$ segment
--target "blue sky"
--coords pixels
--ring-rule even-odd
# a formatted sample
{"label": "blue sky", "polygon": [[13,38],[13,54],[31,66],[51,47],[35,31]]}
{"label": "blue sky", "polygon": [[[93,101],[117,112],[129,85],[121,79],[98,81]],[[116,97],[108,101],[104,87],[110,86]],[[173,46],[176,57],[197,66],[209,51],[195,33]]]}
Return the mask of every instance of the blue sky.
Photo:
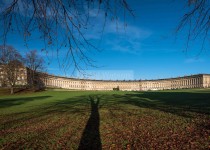
{"label": "blue sky", "polygon": [[[180,32],[179,34],[175,34],[175,30],[178,25],[181,18],[187,9],[186,3],[181,0],[135,0],[129,0],[129,5],[134,11],[135,17],[127,15],[126,20],[126,29],[124,25],[123,16],[120,17],[117,23],[117,30],[116,27],[116,23],[108,20],[103,33],[102,40],[100,31],[103,24],[103,19],[101,15],[96,13],[94,9],[91,12],[94,25],[85,35],[94,44],[98,46],[101,51],[99,52],[94,51],[90,56],[95,62],[96,68],[92,67],[86,68],[88,73],[93,74],[87,78],[106,79],[152,79],[172,77],[203,73],[210,73],[210,47],[209,43],[206,43],[204,52],[197,56],[201,48],[201,40],[199,39],[191,43],[188,51],[186,53],[186,31]],[[50,54],[48,60],[46,57],[46,62],[50,62],[48,66],[48,72],[58,75],[68,76],[72,76],[71,68],[65,73],[59,68],[56,54]],[[17,36],[11,36],[8,42],[21,52],[23,55],[28,49],[24,47],[24,43]],[[41,50],[41,44],[37,41],[29,42],[29,49],[34,49]],[[64,57],[66,53],[61,53],[60,57]],[[45,56],[42,52],[40,55]],[[97,75],[93,75],[95,71]],[[104,71],[104,75],[100,74]],[[121,76],[118,74],[125,74]],[[116,75],[113,77],[114,72]]]}

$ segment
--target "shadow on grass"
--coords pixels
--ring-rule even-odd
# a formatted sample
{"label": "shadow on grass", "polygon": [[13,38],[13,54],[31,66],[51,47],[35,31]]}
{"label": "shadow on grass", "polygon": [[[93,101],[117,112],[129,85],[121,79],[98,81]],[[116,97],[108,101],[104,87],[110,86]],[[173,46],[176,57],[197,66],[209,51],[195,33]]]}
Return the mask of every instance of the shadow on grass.
{"label": "shadow on grass", "polygon": [[[85,114],[89,109],[89,103],[93,98],[98,98],[94,100],[100,100],[100,107],[98,101],[97,107],[111,109],[119,109],[126,112],[126,109],[131,109],[126,105],[136,106],[142,108],[147,108],[155,110],[159,110],[165,112],[185,117],[191,117],[190,113],[206,114],[209,115],[210,113],[210,92],[203,92],[197,93],[169,91],[163,92],[133,92],[125,94],[117,94],[119,93],[111,94],[97,94],[85,95],[64,99],[55,102],[49,103],[39,107],[39,109],[35,109],[32,111],[38,118],[38,115],[45,115],[51,113],[57,113],[55,114],[64,113],[70,113],[68,114],[76,113]],[[20,105],[30,101],[36,100],[40,100],[45,99],[52,96],[38,96],[36,97],[26,97],[20,98],[0,99],[0,108],[4,107],[8,107],[16,105]],[[95,106],[91,101],[91,107]],[[89,101],[86,101],[88,97]]]}
{"label": "shadow on grass", "polygon": [[210,113],[210,93],[199,93],[179,92],[146,92],[142,93],[138,92],[134,92],[133,94],[126,94],[121,96],[117,95],[112,95],[117,99],[119,99],[119,102],[123,104],[128,104],[136,106],[143,108],[146,108],[158,110],[169,113],[173,113],[173,114],[185,117],[190,117],[190,113],[206,114],[209,115]]}
{"label": "shadow on grass", "polygon": [[[90,115],[85,127],[84,128],[79,144],[78,149],[80,150],[84,150],[88,149],[93,150],[100,150],[103,148],[102,147],[99,128],[100,124],[99,105],[100,101],[100,97],[95,95],[87,95],[85,96],[80,96],[72,98],[66,99],[52,103],[47,106],[45,106],[31,110],[30,112],[16,113],[11,115],[15,116],[13,115],[17,116],[11,120],[10,119],[4,122],[4,126],[2,128],[6,129],[18,123],[31,120],[30,121],[32,124],[38,122],[36,121],[41,121],[47,119],[46,117],[49,116],[49,117],[54,116],[59,116],[63,114],[71,115],[74,114],[79,114],[81,117],[83,113],[85,116],[90,110]],[[57,129],[46,129],[48,130],[39,131],[43,133],[41,134],[46,134],[55,131],[52,131]],[[68,122],[65,122],[67,123],[62,125],[64,126],[68,126]],[[38,99],[34,97],[36,100]]]}
{"label": "shadow on grass", "polygon": [[[17,116],[12,119],[5,120],[4,125],[9,126],[20,121],[32,120],[36,118],[41,118],[46,116],[50,114],[53,115],[57,115],[65,113],[70,115],[73,114],[85,115],[91,110],[91,114],[86,126],[83,134],[87,135],[87,131],[90,127],[89,126],[94,119],[93,127],[94,125],[99,134],[98,128],[99,124],[99,118],[98,109],[101,108],[109,110],[114,110],[119,111],[130,114],[135,113],[131,110],[136,108],[129,106],[136,106],[140,108],[147,108],[153,110],[157,110],[168,113],[184,117],[191,118],[195,117],[194,113],[202,115],[210,115],[210,93],[206,92],[198,93],[167,91],[168,92],[133,92],[125,94],[117,94],[119,93],[111,94],[97,94],[85,95],[64,99],[54,102],[46,104],[37,108],[31,110],[27,112],[23,112],[9,115],[4,117],[10,118],[10,116]],[[52,96],[39,96],[37,97],[13,98],[2,100],[4,99],[0,100],[0,107],[8,107],[25,103],[31,101],[35,100],[39,100],[46,99]],[[89,102],[91,102],[91,109],[89,106]],[[85,139],[83,135],[82,139]],[[100,99],[100,104],[98,103]]]}
{"label": "shadow on grass", "polygon": [[[120,110],[126,112],[126,109],[131,109],[133,108],[126,105],[136,106],[140,108],[146,108],[154,110],[158,110],[163,112],[170,113],[181,116],[186,117],[193,117],[190,113],[205,114],[210,115],[210,92],[203,92],[197,93],[169,91],[163,92],[133,92],[126,94],[117,94],[119,93],[111,94],[105,94],[99,95],[95,94],[95,95],[91,94],[88,98],[88,95],[79,96],[77,97],[69,98],[56,102],[44,107],[45,108],[40,108],[39,112],[43,112],[40,114],[58,113],[62,113],[66,112],[71,114],[72,113],[79,113],[83,114],[89,111],[89,104],[87,98],[90,100],[95,98],[100,99],[100,106],[96,106],[102,108],[103,108]],[[90,106],[93,107],[93,105]]]}
{"label": "shadow on grass", "polygon": [[32,101],[37,100],[41,100],[46,99],[52,96],[37,96],[35,97],[26,97],[16,98],[12,98],[0,99],[0,108],[10,107],[12,106],[19,105]]}
{"label": "shadow on grass", "polygon": [[[88,117],[87,112],[91,112],[88,121],[87,119],[86,127],[82,125],[81,129],[85,128],[84,129],[81,138],[78,139],[79,149],[94,149],[98,150],[102,149],[102,147],[99,129],[100,123],[99,108],[107,109],[111,109],[111,114],[115,118],[119,117],[118,110],[127,113],[133,113],[132,108],[137,109],[134,106],[141,108],[147,108],[153,110],[158,110],[163,112],[170,113],[181,116],[186,117],[195,117],[185,112],[190,112],[200,114],[210,114],[210,93],[197,93],[166,91],[168,92],[132,92],[125,94],[116,93],[108,94],[97,94],[85,95],[69,98],[58,100],[52,102],[36,108],[27,112],[12,114],[11,118],[4,116],[5,120],[2,124],[2,129],[7,130],[15,124],[22,123],[30,120],[31,125],[51,117],[58,117],[63,115],[70,116],[73,114],[79,114],[79,117],[84,114]],[[0,107],[3,103],[6,106],[18,105],[25,102],[34,100],[38,100],[45,99],[51,96],[38,96],[40,97],[16,98],[4,100],[1,100]],[[54,133],[57,128],[51,128],[42,131],[42,134],[46,134],[51,132]],[[202,129],[209,129],[209,125],[205,122],[198,126]],[[69,122],[64,122],[61,127],[65,126],[69,126]],[[77,126],[79,122],[74,121],[74,124]],[[75,129],[75,133],[78,133],[77,129]],[[36,138],[40,138],[38,133]],[[103,112],[100,117],[103,118]],[[71,142],[70,138],[66,140]],[[123,115],[119,116],[123,119]],[[6,101],[11,102],[6,104]]]}
{"label": "shadow on grass", "polygon": [[86,150],[84,149],[92,150],[100,150],[102,149],[102,145],[101,142],[99,129],[100,123],[100,118],[99,114],[98,107],[100,101],[98,97],[96,97],[90,96],[89,99],[91,103],[91,113],[85,128],[82,135],[78,149],[79,150]]}

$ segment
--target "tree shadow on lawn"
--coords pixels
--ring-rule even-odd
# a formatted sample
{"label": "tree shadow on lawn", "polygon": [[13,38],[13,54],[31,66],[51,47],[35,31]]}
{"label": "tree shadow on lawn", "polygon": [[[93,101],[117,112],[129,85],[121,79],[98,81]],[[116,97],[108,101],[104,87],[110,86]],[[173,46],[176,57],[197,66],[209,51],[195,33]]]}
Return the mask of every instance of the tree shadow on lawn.
{"label": "tree shadow on lawn", "polygon": [[99,129],[100,123],[100,117],[98,107],[100,100],[100,99],[96,97],[91,96],[90,95],[89,100],[91,104],[91,112],[90,116],[88,120],[85,128],[82,135],[78,149],[78,150],[82,150],[86,149],[91,150],[101,150],[102,148],[101,140],[100,135]]}
{"label": "tree shadow on lawn", "polygon": [[[33,107],[29,110],[6,114],[1,117],[5,118],[3,122],[4,126],[11,126],[16,123],[21,122],[32,120],[36,120],[40,118],[44,118],[49,115],[53,116],[65,114],[70,114],[68,115],[75,114],[79,114],[83,115],[90,110],[88,106],[89,106],[89,102],[84,98],[87,98],[87,96],[79,96],[77,97],[65,99],[55,101],[57,102],[51,102],[43,104],[45,105],[41,105],[38,107]],[[21,107],[25,107],[20,105],[23,104],[30,101],[43,100],[50,97],[54,97],[52,96],[38,96],[36,97],[14,98],[11,98],[3,100],[0,99],[0,108],[13,106],[18,105]]]}
{"label": "tree shadow on lawn", "polygon": [[43,100],[48,98],[52,96],[37,96],[35,97],[26,97],[12,98],[0,99],[0,108],[10,107],[12,106],[19,105],[32,101],[39,100]]}
{"label": "tree shadow on lawn", "polygon": [[[68,114],[77,113],[81,114],[86,113],[91,109],[89,106],[90,98],[89,96],[93,97],[97,97],[97,99],[100,99],[100,103],[99,108],[112,109],[120,110],[125,112],[128,110],[133,108],[127,108],[126,104],[137,106],[141,108],[147,108],[155,110],[159,110],[165,112],[175,114],[181,116],[187,117],[191,117],[191,115],[185,112],[191,112],[201,114],[205,114],[210,115],[210,93],[200,93],[178,92],[170,92],[134,92],[122,95],[123,94],[95,94],[85,95],[64,99],[58,100],[48,104],[39,107],[34,109],[29,112],[24,112],[29,114],[33,112],[33,115],[29,115],[31,118],[46,115],[50,113],[57,113],[55,114],[64,113],[70,113]],[[34,97],[13,98],[2,100],[0,98],[0,107],[8,107],[16,105],[20,105],[27,102],[35,100],[39,100],[46,99],[52,96],[38,96]],[[129,114],[132,111],[128,111]]]}
{"label": "tree shadow on lawn", "polygon": [[[192,115],[185,112],[189,112],[208,115],[210,114],[209,110],[209,106],[210,106],[208,97],[210,97],[210,93],[199,93],[177,92],[143,92],[145,93],[139,92],[134,92],[130,94],[121,95],[117,94],[109,95],[102,95],[100,98],[100,107],[99,104],[99,98],[90,96],[91,106],[91,114],[89,119],[83,132],[80,142],[79,149],[101,149],[101,142],[99,128],[100,119],[98,109],[101,108],[113,109],[121,111],[125,113],[130,113],[129,109],[133,109],[131,107],[122,106],[125,104],[129,104],[143,108],[148,108],[154,110],[159,110],[163,112],[170,113],[180,116],[190,118],[195,117]],[[208,129],[209,125],[205,122],[205,128],[202,122],[203,126],[197,125],[201,130]],[[87,99],[84,97],[78,97],[78,99]],[[112,114],[113,117],[119,117],[118,115]]]}
{"label": "tree shadow on lawn", "polygon": [[167,113],[171,113],[177,115],[185,117],[193,117],[191,113],[195,113],[199,114],[210,115],[210,93],[197,93],[183,92],[167,91],[165,92],[134,92],[122,95],[123,94],[98,94],[100,95],[94,94],[79,96],[71,98],[64,99],[44,106],[38,110],[33,111],[38,111],[40,115],[52,113],[84,113],[88,112],[91,108],[89,106],[90,98],[89,96],[93,97],[97,97],[97,99],[100,99],[100,103],[99,108],[120,110],[126,113],[131,113],[131,111],[127,109],[133,109],[126,106],[125,104],[136,106],[142,108],[147,108],[155,110],[159,110]]}
{"label": "tree shadow on lawn", "polygon": [[[23,121],[31,120],[41,118],[49,115],[50,114],[55,115],[70,114],[68,115],[75,114],[85,115],[90,109],[89,102],[87,99],[89,95],[84,95],[86,96],[79,96],[65,99],[55,100],[52,102],[46,103],[43,105],[38,106],[40,107],[33,107],[29,110],[6,114],[1,117],[8,118],[4,120],[4,124],[9,126],[18,122]],[[38,96],[36,97],[30,97],[14,98],[0,99],[0,108],[5,108],[13,106],[18,105],[21,107],[26,107],[20,105],[31,101],[42,100],[52,97],[53,99],[53,96]]]}
{"label": "tree shadow on lawn", "polygon": [[[10,116],[17,116],[14,118],[8,119],[3,122],[4,126],[4,130],[7,130],[9,126],[10,127],[21,122],[23,122],[31,120],[30,122],[36,124],[38,120],[39,121],[46,119],[46,116],[50,117],[51,117],[51,115],[53,120],[53,116],[61,116],[64,114],[68,116],[68,115],[77,114],[81,116],[86,115],[90,110],[90,115],[85,127],[84,128],[80,141],[78,149],[90,149],[101,150],[102,148],[101,140],[100,136],[99,127],[100,123],[99,108],[99,104],[100,100],[99,96],[86,95],[84,96],[80,96],[72,98],[62,100],[46,105],[42,107],[36,108],[32,110],[26,112],[10,114]],[[53,130],[45,130],[47,131],[42,131],[43,133],[42,134],[50,132],[53,132]],[[68,122],[65,123],[64,126],[68,126]],[[5,118],[9,118],[6,115]]]}
{"label": "tree shadow on lawn", "polygon": [[88,113],[90,110],[90,115],[82,134],[78,148],[78,150],[88,149],[92,150],[92,149],[96,150],[100,150],[103,148],[102,147],[99,128],[100,124],[100,118],[99,111],[100,105],[99,107],[100,100],[102,96],[98,95],[94,95],[90,94],[92,95],[87,95],[66,99],[53,103],[47,107],[41,110],[39,110],[41,116],[52,113],[58,114],[70,114],[68,115],[75,114],[84,115]]}
{"label": "tree shadow on lawn", "polygon": [[210,93],[199,93],[179,92],[134,92],[133,94],[117,95],[112,95],[117,99],[119,99],[119,102],[124,104],[128,104],[144,108],[146,108],[158,110],[169,113],[185,117],[192,117],[189,113],[185,113],[187,112],[210,115]]}
{"label": "tree shadow on lawn", "polygon": [[[18,114],[17,112],[18,117],[4,122],[6,128],[8,128],[8,125],[20,122],[23,122],[30,119],[36,123],[37,119],[35,118],[40,118],[44,119],[50,114],[51,116],[63,114],[69,115],[77,113],[80,115],[87,114],[87,112],[90,112],[90,116],[83,131],[80,141],[78,149],[101,149],[101,142],[99,128],[100,123],[99,108],[108,109],[113,109],[122,111],[126,113],[128,109],[132,109],[132,107],[127,107],[126,103],[127,104],[135,106],[142,108],[148,108],[154,110],[158,110],[169,113],[185,117],[194,117],[189,115],[184,112],[193,112],[201,114],[210,114],[209,109],[210,105],[209,101],[210,93],[198,93],[176,92],[133,92],[131,93],[122,95],[118,94],[101,94],[99,95],[95,94],[79,96],[71,98],[64,99],[56,101],[35,109],[25,112],[28,115]],[[40,96],[39,99],[44,99],[50,96]],[[37,97],[31,97],[31,100],[37,100]],[[44,132],[53,132],[55,131],[47,130]],[[28,100],[26,97],[25,101],[30,101],[30,96]],[[117,115],[113,117],[118,117]],[[130,110],[127,112],[130,113]],[[65,124],[68,125],[68,122]]]}

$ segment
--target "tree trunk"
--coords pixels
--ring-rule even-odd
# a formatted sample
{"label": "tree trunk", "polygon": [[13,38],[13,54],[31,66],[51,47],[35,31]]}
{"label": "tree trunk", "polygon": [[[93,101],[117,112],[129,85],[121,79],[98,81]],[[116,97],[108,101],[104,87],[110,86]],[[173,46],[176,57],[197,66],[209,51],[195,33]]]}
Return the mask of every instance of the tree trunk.
{"label": "tree trunk", "polygon": [[9,93],[14,94],[14,88],[12,86],[10,89],[11,92]]}

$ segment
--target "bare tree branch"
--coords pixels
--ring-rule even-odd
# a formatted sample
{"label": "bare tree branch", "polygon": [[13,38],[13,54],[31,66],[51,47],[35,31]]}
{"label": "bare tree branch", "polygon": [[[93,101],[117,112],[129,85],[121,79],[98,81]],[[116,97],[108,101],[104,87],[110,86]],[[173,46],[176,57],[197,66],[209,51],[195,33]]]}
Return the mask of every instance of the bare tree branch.
{"label": "bare tree branch", "polygon": [[[104,22],[106,22],[106,18],[109,17],[113,19],[111,20],[117,21],[120,14],[124,11],[124,13],[128,12],[133,15],[132,11],[129,6],[126,0],[61,0],[12,0],[12,2],[6,6],[0,13],[0,22],[2,25],[4,31],[1,37],[6,45],[8,35],[13,32],[17,32],[22,35],[26,45],[28,44],[28,40],[35,36],[36,33],[39,33],[39,37],[43,44],[44,45],[42,49],[43,52],[49,53],[49,49],[53,48],[57,50],[56,51],[58,58],[62,49],[67,49],[66,56],[62,61],[61,66],[65,66],[64,68],[68,67],[73,66],[78,70],[82,70],[83,66],[94,66],[94,62],[89,56],[89,52],[93,49],[98,50],[96,46],[91,43],[84,35],[84,31],[88,30],[91,23],[93,23],[90,18],[90,13],[91,9],[97,8],[99,13],[104,13]],[[103,31],[104,27],[101,27]]]}
{"label": "bare tree branch", "polygon": [[18,80],[19,80],[18,78],[21,74],[21,68],[23,68],[23,62],[22,64],[23,59],[21,55],[18,52],[18,51],[11,46],[0,45],[0,62],[1,68],[4,74],[4,78],[6,79],[7,85],[8,83],[11,90],[11,94],[15,93],[14,92],[14,88],[16,85]]}
{"label": "bare tree branch", "polygon": [[40,88],[39,85],[39,81],[41,77],[39,76],[42,74],[38,72],[44,72],[45,70],[45,64],[44,59],[40,56],[39,56],[37,51],[35,50],[31,50],[33,51],[30,51],[26,53],[25,64],[28,70],[28,82],[29,86],[35,89],[36,88]]}
{"label": "bare tree branch", "polygon": [[189,46],[189,42],[193,41],[199,38],[202,38],[203,42],[202,40],[201,50],[199,54],[202,53],[205,44],[209,45],[210,43],[209,33],[210,23],[210,1],[208,0],[188,0],[188,5],[189,11],[185,14],[181,20],[179,25],[177,28],[177,32],[179,32],[184,29],[188,27],[187,44],[187,46],[186,51],[187,51]]}

